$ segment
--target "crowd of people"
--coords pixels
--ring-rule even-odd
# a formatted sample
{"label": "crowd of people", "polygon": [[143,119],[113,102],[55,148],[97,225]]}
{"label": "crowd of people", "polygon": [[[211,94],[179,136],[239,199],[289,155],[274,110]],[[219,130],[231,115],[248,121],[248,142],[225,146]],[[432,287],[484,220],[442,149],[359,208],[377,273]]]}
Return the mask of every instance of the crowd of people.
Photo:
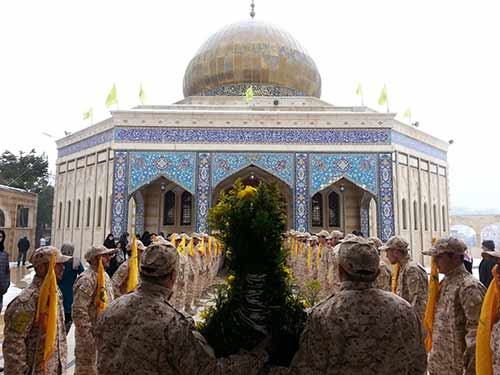
{"label": "crowd of people", "polygon": [[[82,272],[80,260],[73,256],[71,248],[40,247],[30,256],[36,274],[31,285],[10,303],[6,311],[3,350],[6,374],[66,374],[67,354],[65,324],[67,318],[65,296],[60,294],[53,351],[48,357],[42,349],[47,333],[37,319],[38,299],[52,259],[56,277],[62,281],[65,271],[72,272],[76,280],[73,289],[72,319],[75,326],[75,375],[100,374],[259,374],[266,365],[269,338],[252,350],[243,351],[227,358],[215,358],[212,348],[197,331],[189,314],[193,309],[193,302],[212,282],[223,263],[224,256],[221,244],[209,235],[193,233],[164,236],[153,234],[126,242],[123,261],[111,277],[104,272],[123,245],[93,246],[84,254],[89,266]],[[437,288],[437,275],[431,273],[430,281],[424,268],[412,259],[409,243],[400,236],[391,237],[385,244],[376,238],[364,238],[360,232],[344,236],[339,231],[310,234],[290,230],[283,237],[289,256],[287,260],[298,288],[303,288],[309,280],[318,280],[325,298],[311,309],[296,353],[289,367],[276,367],[265,370],[272,374],[390,374],[476,375],[476,338],[486,287],[466,270],[464,262],[467,247],[461,240],[451,237],[440,238],[423,254],[430,256],[437,271],[444,275]],[[491,327],[492,374],[500,375],[500,322]],[[493,267],[500,263],[500,252],[483,244],[483,256]],[[133,267],[137,267],[139,282],[130,289]],[[498,287],[498,277],[494,275],[494,285]]]}

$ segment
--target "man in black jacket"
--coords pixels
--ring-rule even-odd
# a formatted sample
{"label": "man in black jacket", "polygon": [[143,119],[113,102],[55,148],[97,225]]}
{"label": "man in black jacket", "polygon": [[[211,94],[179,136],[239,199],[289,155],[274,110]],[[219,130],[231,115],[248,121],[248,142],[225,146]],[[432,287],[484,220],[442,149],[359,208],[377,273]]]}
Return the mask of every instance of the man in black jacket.
{"label": "man in black jacket", "polygon": [[22,260],[22,264],[24,267],[26,260],[27,253],[28,251],[30,246],[30,242],[26,236],[25,236],[19,240],[17,245],[18,247],[18,251],[17,266],[19,267]]}
{"label": "man in black jacket", "polygon": [[[493,277],[491,271],[495,264],[496,264],[495,260],[489,258],[484,256],[480,263],[479,268],[479,277],[482,284],[487,288],[488,288],[491,281]],[[494,241],[490,240],[486,240],[482,242],[482,251],[495,251],[495,245]]]}

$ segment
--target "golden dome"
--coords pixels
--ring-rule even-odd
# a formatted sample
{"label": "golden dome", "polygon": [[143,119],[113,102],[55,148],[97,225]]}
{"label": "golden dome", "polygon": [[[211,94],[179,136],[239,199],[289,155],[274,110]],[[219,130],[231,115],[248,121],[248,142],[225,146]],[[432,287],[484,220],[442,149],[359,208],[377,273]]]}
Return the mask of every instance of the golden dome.
{"label": "golden dome", "polygon": [[321,91],[321,77],[313,60],[293,37],[287,32],[271,24],[253,20],[249,20],[227,26],[213,35],[203,44],[189,64],[184,77],[184,96],[205,95],[244,95],[248,86],[253,85],[254,95],[273,96],[311,96],[320,97]]}

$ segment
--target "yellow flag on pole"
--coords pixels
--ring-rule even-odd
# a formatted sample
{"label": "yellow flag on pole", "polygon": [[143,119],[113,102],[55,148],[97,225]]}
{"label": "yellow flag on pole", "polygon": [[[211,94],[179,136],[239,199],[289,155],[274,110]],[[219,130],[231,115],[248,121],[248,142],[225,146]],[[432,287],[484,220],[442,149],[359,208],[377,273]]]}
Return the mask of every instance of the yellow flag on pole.
{"label": "yellow flag on pole", "polygon": [[387,103],[388,96],[387,95],[387,89],[385,84],[380,94],[378,102],[379,105],[383,105]]}
{"label": "yellow flag on pole", "polygon": [[306,260],[307,270],[309,271],[311,270],[312,260],[313,250],[311,245],[309,245],[307,252],[307,262]]}
{"label": "yellow flag on pole", "polygon": [[144,92],[142,84],[140,84],[139,98],[141,102],[141,104],[143,104],[144,105],[146,98],[145,92]]}
{"label": "yellow flag on pole", "polygon": [[491,336],[493,325],[497,321],[499,308],[500,308],[500,292],[498,282],[498,272],[497,274],[498,265],[495,265],[492,270],[493,277],[483,301],[476,337],[476,375],[493,375],[493,356],[491,350]]}
{"label": "yellow flag on pole", "polygon": [[398,280],[400,268],[400,264],[398,263],[396,263],[392,277],[391,288],[392,293],[396,294],[398,284]]}
{"label": "yellow flag on pole", "polygon": [[90,119],[92,122],[93,112],[93,108],[89,108],[86,112],[83,113],[83,120],[85,120]]}
{"label": "yellow flag on pole", "polygon": [[54,352],[57,330],[58,300],[58,290],[55,272],[55,267],[56,259],[55,254],[52,254],[48,271],[41,286],[40,293],[38,300],[35,321],[40,327],[41,331],[45,333],[45,339],[43,347],[43,366],[44,370],[47,370],[47,362],[48,360]]}
{"label": "yellow flag on pole", "polygon": [[209,235],[208,240],[207,251],[209,256],[213,255],[212,254],[212,237],[210,236]]}
{"label": "yellow flag on pole", "polygon": [[100,258],[99,261],[97,276],[97,287],[95,300],[97,308],[97,315],[99,315],[107,306],[108,301],[107,298],[105,280],[105,273],[102,261],[102,258]]}
{"label": "yellow flag on pole", "polygon": [[246,91],[246,99],[247,103],[251,102],[252,101],[254,96],[253,88],[251,85]]}
{"label": "yellow flag on pole", "polygon": [[181,234],[182,238],[177,248],[178,253],[182,255],[185,255],[186,239],[186,238],[185,234]]}
{"label": "yellow flag on pole", "polygon": [[199,248],[198,247],[198,251],[201,256],[205,256],[206,249],[205,248],[205,240],[203,235],[201,241]]}
{"label": "yellow flag on pole", "polygon": [[425,341],[426,352],[430,352],[432,347],[432,339],[433,325],[435,313],[435,308],[439,295],[439,278],[436,260],[435,257],[432,257],[428,299],[425,312],[424,319],[424,325],[426,329],[427,333]]}
{"label": "yellow flag on pole", "polygon": [[316,268],[318,269],[319,267],[321,255],[322,250],[322,246],[321,242],[318,246],[318,248],[316,256]]}
{"label": "yellow flag on pole", "polygon": [[138,264],[138,258],[137,239],[134,235],[132,239],[131,250],[131,256],[129,260],[129,269],[127,285],[127,294],[135,290],[138,284],[138,271],[139,273]]}
{"label": "yellow flag on pole", "polygon": [[111,105],[116,104],[118,103],[116,86],[114,83],[107,97],[105,102],[106,108],[109,108]]}
{"label": "yellow flag on pole", "polygon": [[192,257],[195,255],[194,248],[194,240],[192,237],[191,239],[188,246],[188,254],[191,258]]}
{"label": "yellow flag on pole", "polygon": [[404,113],[403,117],[406,118],[412,119],[411,118],[411,110],[412,109],[408,108],[407,109]]}
{"label": "yellow flag on pole", "polygon": [[363,96],[362,86],[361,83],[358,83],[358,85],[356,91],[356,95],[359,96]]}

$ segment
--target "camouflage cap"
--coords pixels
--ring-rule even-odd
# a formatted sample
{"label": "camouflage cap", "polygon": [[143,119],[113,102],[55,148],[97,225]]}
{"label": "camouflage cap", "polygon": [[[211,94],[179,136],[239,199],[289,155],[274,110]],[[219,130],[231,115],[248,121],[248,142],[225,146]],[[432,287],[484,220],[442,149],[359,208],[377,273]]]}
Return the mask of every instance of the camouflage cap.
{"label": "camouflage cap", "polygon": [[344,233],[338,230],[333,230],[330,234],[330,239],[340,239],[344,238]]}
{"label": "camouflage cap", "polygon": [[199,233],[195,232],[194,231],[191,235],[192,238],[201,240],[201,237]]}
{"label": "camouflage cap", "polygon": [[51,246],[46,246],[38,248],[34,251],[29,260],[33,268],[41,264],[50,262],[52,256],[55,255],[56,259],[56,263],[64,263],[69,261],[73,258],[70,256],[66,256],[61,253],[60,250],[55,247]]}
{"label": "camouflage cap", "polygon": [[445,253],[463,255],[467,249],[467,247],[464,242],[457,238],[453,237],[443,237],[438,239],[432,248],[426,251],[421,252],[425,255],[433,256],[440,255]]}
{"label": "camouflage cap", "polygon": [[399,250],[403,252],[407,252],[408,250],[409,244],[407,240],[400,236],[392,236],[386,243],[386,244],[380,247],[379,250],[385,250],[392,249]]}
{"label": "camouflage cap", "polygon": [[310,241],[314,241],[318,242],[319,240],[317,236],[315,235],[311,235],[313,236],[310,236],[308,240]]}
{"label": "camouflage cap", "polygon": [[330,233],[329,232],[325,230],[322,230],[315,235],[318,237],[324,237],[326,238],[330,236]]}
{"label": "camouflage cap", "polygon": [[379,272],[379,262],[380,260],[377,249],[375,247],[373,242],[364,238],[356,236],[347,236],[347,238],[341,241],[338,256],[339,264],[345,272],[358,278],[363,281],[374,281]]}
{"label": "camouflage cap", "polygon": [[379,249],[383,246],[383,242],[378,238],[376,237],[369,237],[368,239],[373,242],[376,248]]}
{"label": "camouflage cap", "polygon": [[90,262],[93,258],[97,256],[102,255],[110,254],[110,255],[114,254],[119,250],[115,249],[109,249],[102,245],[94,245],[89,248],[86,252],[84,257],[86,261]]}
{"label": "camouflage cap", "polygon": [[170,274],[177,269],[178,263],[178,253],[174,246],[169,243],[165,244],[154,243],[147,248],[142,255],[140,261],[140,274],[144,276],[153,277],[162,277]]}
{"label": "camouflage cap", "polygon": [[[143,251],[146,249],[146,248],[142,241],[138,240],[136,240],[137,245],[137,249]],[[131,250],[132,242],[133,241],[130,241],[127,246],[127,249],[130,250]]]}

